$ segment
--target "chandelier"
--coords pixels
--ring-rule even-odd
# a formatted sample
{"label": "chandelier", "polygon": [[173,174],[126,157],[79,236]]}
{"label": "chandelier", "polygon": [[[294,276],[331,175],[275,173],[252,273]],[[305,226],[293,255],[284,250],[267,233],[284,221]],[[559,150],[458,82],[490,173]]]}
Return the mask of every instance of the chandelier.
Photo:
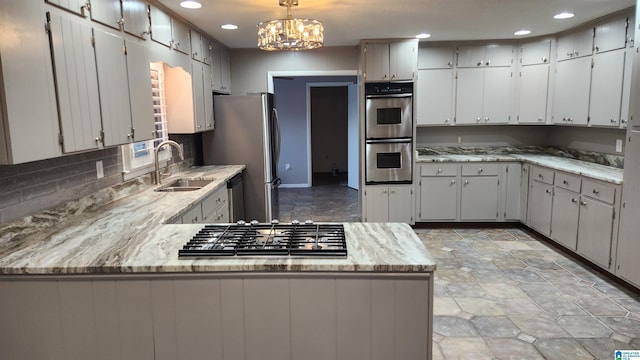
{"label": "chandelier", "polygon": [[279,19],[262,22],[257,25],[258,31],[258,48],[265,50],[305,50],[323,47],[323,33],[324,29],[321,22],[313,19],[306,19],[292,18],[291,13],[291,6],[298,6],[298,0],[279,0],[279,6],[287,6],[287,15],[286,19]]}

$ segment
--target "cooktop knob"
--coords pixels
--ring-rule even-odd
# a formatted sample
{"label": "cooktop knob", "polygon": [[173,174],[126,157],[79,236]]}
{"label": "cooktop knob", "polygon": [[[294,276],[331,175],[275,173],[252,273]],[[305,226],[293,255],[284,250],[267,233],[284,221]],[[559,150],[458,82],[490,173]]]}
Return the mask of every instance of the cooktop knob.
{"label": "cooktop knob", "polygon": [[271,224],[272,224],[276,225],[280,223],[279,220],[275,219],[274,218],[271,222]]}
{"label": "cooktop knob", "polygon": [[291,224],[294,225],[299,225],[300,223],[300,221],[296,219],[295,219],[291,221]]}
{"label": "cooktop knob", "polygon": [[239,220],[238,222],[237,220],[237,225],[244,225],[246,224],[244,220]]}
{"label": "cooktop knob", "polygon": [[254,226],[258,225],[259,223],[259,221],[258,221],[254,219],[255,220],[253,220],[249,223]]}
{"label": "cooktop knob", "polygon": [[305,221],[305,224],[310,225],[314,224],[313,220],[309,219]]}

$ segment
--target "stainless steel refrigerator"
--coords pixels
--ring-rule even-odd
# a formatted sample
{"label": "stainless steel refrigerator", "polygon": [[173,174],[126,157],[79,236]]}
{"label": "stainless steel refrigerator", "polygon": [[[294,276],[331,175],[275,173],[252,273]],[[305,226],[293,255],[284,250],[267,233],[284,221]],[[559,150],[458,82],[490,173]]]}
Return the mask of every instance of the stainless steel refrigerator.
{"label": "stainless steel refrigerator", "polygon": [[204,132],[202,136],[203,161],[205,165],[232,165],[245,164],[247,168],[244,173],[244,189],[245,221],[256,220],[265,223],[278,218],[278,187],[281,181],[277,174],[277,170],[280,151],[280,132],[274,100],[274,95],[270,93],[261,93],[250,95],[214,95],[214,113],[215,125],[213,131]]}

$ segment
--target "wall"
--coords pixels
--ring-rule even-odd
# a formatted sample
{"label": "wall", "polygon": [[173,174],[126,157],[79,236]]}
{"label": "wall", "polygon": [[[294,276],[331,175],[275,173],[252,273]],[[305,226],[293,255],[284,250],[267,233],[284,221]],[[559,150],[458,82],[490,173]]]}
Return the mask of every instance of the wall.
{"label": "wall", "polygon": [[331,47],[316,49],[309,51],[275,51],[269,52],[257,49],[231,49],[230,53],[231,67],[231,87],[233,94],[241,95],[252,92],[264,92],[268,91],[267,73],[271,71],[326,71],[349,70],[354,71],[359,69],[359,50],[357,46],[350,47]]}
{"label": "wall", "polygon": [[312,173],[330,173],[334,164],[341,172],[345,173],[348,169],[347,144],[348,104],[348,90],[346,86],[339,87],[315,87],[311,88],[311,123],[312,145]]}
{"label": "wall", "polygon": [[[282,137],[280,160],[278,166],[278,173],[285,186],[305,186],[309,183],[308,170],[307,113],[307,83],[350,82],[356,83],[357,79],[353,76],[340,76],[336,77],[324,76],[312,76],[302,77],[278,78],[274,79],[275,102],[279,117]],[[292,167],[288,170],[284,169],[287,163]]]}

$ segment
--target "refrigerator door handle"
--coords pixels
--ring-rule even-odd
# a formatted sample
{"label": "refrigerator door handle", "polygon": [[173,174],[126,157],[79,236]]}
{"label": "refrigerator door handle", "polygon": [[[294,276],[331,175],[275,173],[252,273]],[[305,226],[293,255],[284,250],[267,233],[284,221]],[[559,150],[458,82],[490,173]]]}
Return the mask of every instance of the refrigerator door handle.
{"label": "refrigerator door handle", "polygon": [[274,118],[275,126],[277,134],[277,140],[276,157],[275,156],[276,163],[276,167],[279,162],[281,146],[281,133],[278,115],[276,108],[272,108],[272,113]]}

